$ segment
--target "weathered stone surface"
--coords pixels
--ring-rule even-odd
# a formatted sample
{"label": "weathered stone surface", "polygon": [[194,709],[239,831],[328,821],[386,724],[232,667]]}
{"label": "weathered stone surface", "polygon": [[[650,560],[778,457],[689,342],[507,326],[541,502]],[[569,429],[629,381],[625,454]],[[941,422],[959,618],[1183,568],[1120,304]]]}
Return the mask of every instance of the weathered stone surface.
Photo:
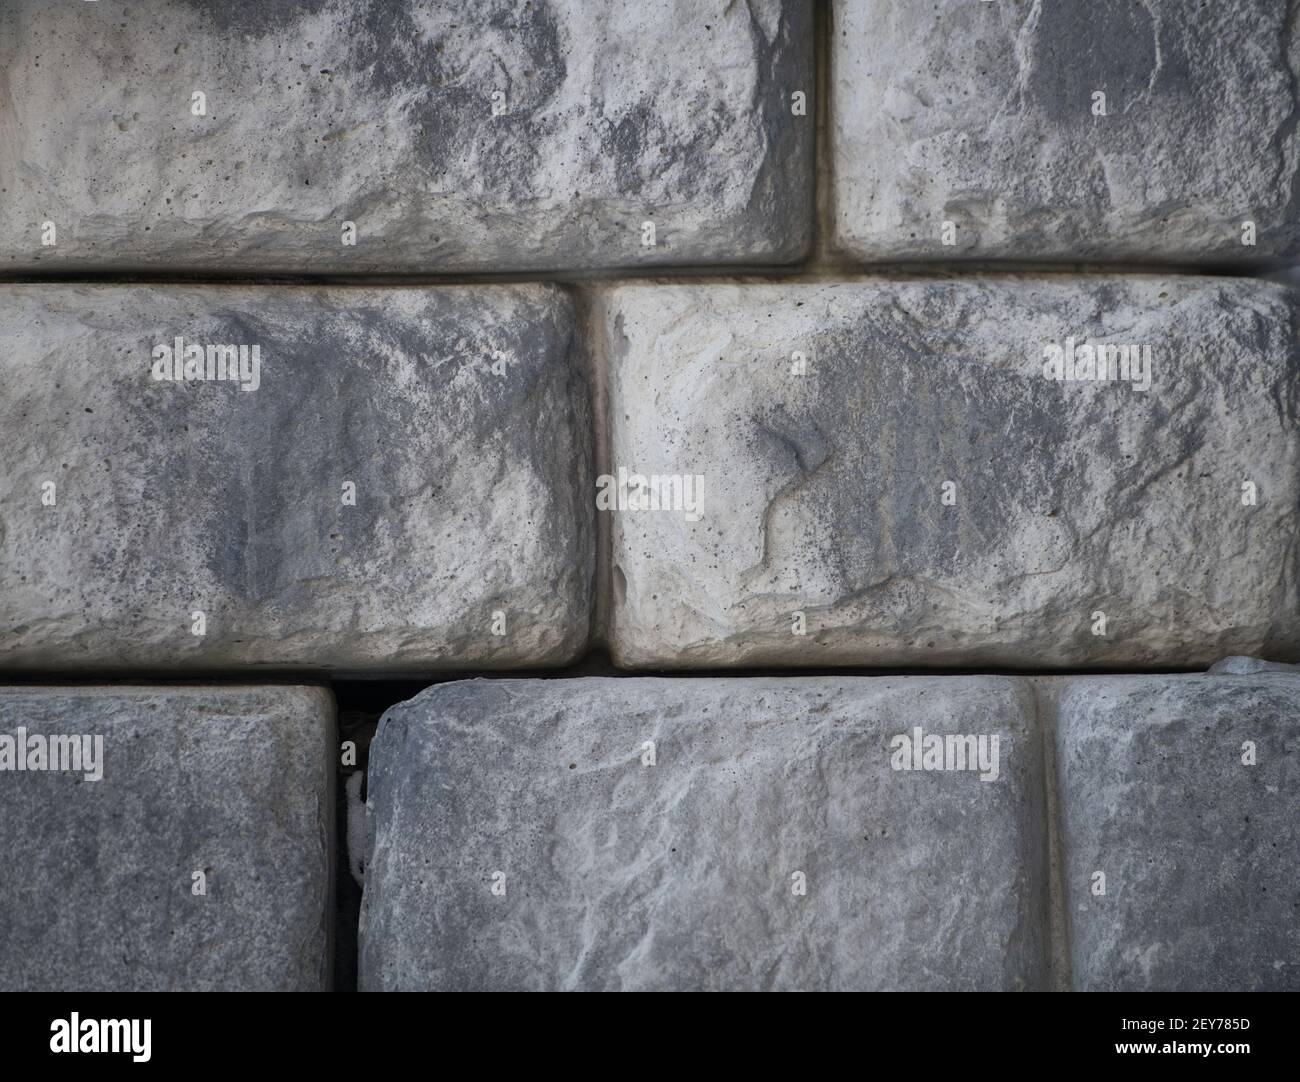
{"label": "weathered stone surface", "polygon": [[[886,0],[837,0],[833,9],[830,116],[836,245],[864,260],[923,258],[1093,259],[1216,264],[1294,256],[1300,249],[1300,141],[1295,124],[1300,110],[1300,34],[1293,4],[1274,0],[1221,0],[1203,5],[1170,0],[1020,3],[949,0],[912,4]],[[1242,244],[1247,220],[1255,224],[1255,246]],[[1096,92],[1105,94],[1105,117],[1093,113]],[[956,226],[951,246],[944,244],[943,222]]]}
{"label": "weathered stone surface", "polygon": [[[699,519],[682,510],[612,510],[611,635],[615,660],[626,667],[829,664],[1136,668],[1205,665],[1233,653],[1300,659],[1298,508],[1300,504],[1300,367],[1296,356],[1294,295],[1274,284],[1238,279],[1130,276],[668,286],[648,284],[612,288],[601,301],[610,383],[610,472],[703,476]],[[1059,381],[1045,374],[1047,344],[1064,351],[1068,339],[1150,347],[1150,381]],[[793,634],[797,611],[805,615],[806,635]]]}
{"label": "weathered stone surface", "polygon": [[[250,0],[241,4],[170,0],[132,5],[7,0],[0,19],[0,271],[96,268],[285,272],[502,271],[702,263],[739,264],[795,261],[811,242],[813,88],[811,8],[799,0],[618,0],[538,0],[525,4],[391,0]],[[56,246],[41,244],[46,221],[56,224]],[[356,245],[342,243],[344,222],[356,224]],[[795,92],[806,94],[806,116],[793,115]],[[655,245],[643,246],[642,224],[655,224]],[[205,95],[203,116],[194,114],[196,92]]]}
{"label": "weathered stone surface", "polygon": [[[1012,678],[479,680],[440,685],[387,712],[370,752],[369,797],[372,831],[361,926],[360,980],[362,989],[722,989],[1041,988],[1046,982],[1043,769],[1029,686]],[[922,732],[997,737],[997,778],[985,781],[975,771],[895,771],[892,736]],[[803,873],[806,894],[795,894],[795,873]]]}
{"label": "weathered stone surface", "polygon": [[1271,662],[1257,658],[1242,656],[1233,656],[1219,660],[1206,671],[1212,675],[1249,675],[1266,672],[1291,672],[1300,673],[1300,665]]}
{"label": "weathered stone surface", "polygon": [[334,702],[325,689],[268,685],[257,687],[0,687],[0,745],[23,734],[32,765],[35,746],[55,736],[83,736],[103,739],[98,771],[65,771],[0,769],[0,865],[0,987],[4,990],[324,990],[329,985],[332,897]]}
{"label": "weathered stone surface", "polygon": [[[1064,846],[1064,893],[1070,929],[1073,983],[1079,990],[1300,990],[1300,894],[1295,873],[1300,864],[1297,788],[1300,784],[1300,676],[1267,672],[1256,676],[1094,677],[1067,681],[1061,696],[1057,739]],[[1094,893],[1098,872],[1105,874],[1105,895]],[[1250,742],[1255,765],[1246,765]]]}
{"label": "weathered stone surface", "polygon": [[[356,290],[303,288],[38,286],[0,288],[0,584],[0,670],[227,670],[253,667],[372,672],[562,664],[585,647],[593,554],[589,405],[575,345],[572,304],[558,289],[542,286]],[[239,343],[259,348],[258,382],[155,381],[152,351],[178,337],[202,345]],[[205,613],[205,635],[193,634],[195,611]],[[46,481],[54,483],[55,506],[43,505]]]}

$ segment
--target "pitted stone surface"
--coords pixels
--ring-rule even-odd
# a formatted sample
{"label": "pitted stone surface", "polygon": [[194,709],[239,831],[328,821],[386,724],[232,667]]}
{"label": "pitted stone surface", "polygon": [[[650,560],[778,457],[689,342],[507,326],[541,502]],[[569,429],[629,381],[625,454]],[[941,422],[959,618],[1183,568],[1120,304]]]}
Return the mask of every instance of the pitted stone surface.
{"label": "pitted stone surface", "polygon": [[[837,0],[832,15],[830,128],[836,245],[858,259],[1081,259],[1214,264],[1293,257],[1300,249],[1300,135],[1300,37],[1294,4],[1288,0],[1226,0],[1197,4],[1176,0],[1047,0],[1040,2]],[[1254,223],[1255,246],[1243,245],[1245,222]],[[1104,93],[1106,116],[1094,115],[1097,93]],[[945,245],[944,222],[956,227]]]}
{"label": "pitted stone surface", "polygon": [[[256,667],[339,672],[421,671],[449,667],[493,668],[564,663],[586,647],[594,560],[587,391],[576,354],[572,303],[547,285],[401,289],[65,286],[0,287],[0,584],[0,670],[245,670]],[[261,382],[156,381],[154,349],[182,343],[258,345]]]}
{"label": "pitted stone surface", "polygon": [[[267,272],[452,272],[794,262],[811,244],[814,92],[811,7],[798,0],[616,0],[538,0],[525,4],[399,0],[245,0],[241,3],[171,0],[132,5],[7,0],[0,14],[0,270],[143,269]],[[41,243],[46,221],[56,226],[56,245]],[[344,222],[355,224],[355,245],[343,244]],[[645,222],[655,224],[654,245],[642,243]],[[805,94],[805,115],[795,115],[795,93]]]}
{"label": "pitted stone surface", "polygon": [[1257,658],[1242,656],[1233,656],[1219,660],[1206,671],[1212,675],[1250,675],[1267,672],[1291,672],[1300,673],[1300,665],[1271,662]]}
{"label": "pitted stone surface", "polygon": [[283,686],[203,687],[0,687],[0,765],[14,750],[5,739],[24,735],[31,765],[37,748],[57,737],[102,737],[101,779],[92,781],[85,771],[16,770],[14,758],[0,773],[0,865],[0,988],[9,991],[262,990],[323,990],[329,987],[332,899],[334,702],[325,689]]}
{"label": "pitted stone surface", "polygon": [[[361,989],[1038,989],[1046,983],[1045,811],[1041,752],[1028,685],[1012,678],[476,680],[439,685],[388,711],[370,751],[369,798],[372,828],[361,933]],[[931,734],[998,737],[998,777],[985,782],[975,771],[895,771],[894,735]],[[798,872],[807,892],[795,893]]]}
{"label": "pitted stone surface", "polygon": [[[1297,789],[1300,784],[1300,674],[1262,673],[1252,676],[1078,678],[1065,681],[1059,708],[1057,750],[1064,845],[1064,895],[1070,929],[1073,983],[1077,990],[1247,991],[1300,989],[1300,896],[1296,876],[1300,861]],[[1097,893],[1098,873],[1104,875],[1105,894]]]}
{"label": "pitted stone surface", "polygon": [[[1295,353],[1295,297],[1281,286],[1241,279],[1130,276],[742,284],[628,285],[605,291],[600,303],[610,383],[611,500],[621,469],[628,501],[651,502],[657,475],[660,510],[611,509],[611,624],[613,657],[624,667],[821,664],[1143,668],[1206,665],[1235,652],[1294,662],[1300,655],[1297,523],[1300,504],[1300,368]],[[1046,347],[1066,350],[1070,336],[1086,341],[1150,347],[1150,380],[1051,380]]]}

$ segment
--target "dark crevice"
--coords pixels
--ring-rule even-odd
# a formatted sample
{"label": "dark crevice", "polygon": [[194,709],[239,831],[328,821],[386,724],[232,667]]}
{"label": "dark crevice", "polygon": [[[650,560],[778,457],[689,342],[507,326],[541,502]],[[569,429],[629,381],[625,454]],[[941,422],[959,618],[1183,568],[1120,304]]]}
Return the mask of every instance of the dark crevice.
{"label": "dark crevice", "polygon": [[872,263],[852,262],[827,252],[803,264],[771,266],[737,265],[638,267],[608,269],[466,274],[411,273],[407,274],[251,274],[193,271],[142,272],[69,270],[0,272],[0,286],[39,284],[161,286],[187,286],[422,287],[465,285],[501,285],[546,282],[562,285],[638,282],[650,283],[687,280],[787,284],[858,278],[909,278],[955,280],[980,276],[1139,276],[1256,278],[1291,270],[1295,265],[1285,260],[1213,264],[1072,262],[1019,260],[997,260],[958,262],[945,260]]}

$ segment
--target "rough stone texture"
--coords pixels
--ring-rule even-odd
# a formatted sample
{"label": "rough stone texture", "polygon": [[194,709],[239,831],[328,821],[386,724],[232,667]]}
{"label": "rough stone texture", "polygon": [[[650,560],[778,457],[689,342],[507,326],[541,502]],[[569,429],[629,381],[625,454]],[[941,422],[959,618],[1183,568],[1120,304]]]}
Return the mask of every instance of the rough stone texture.
{"label": "rough stone texture", "polygon": [[[373,831],[361,925],[361,989],[1019,989],[1046,985],[1044,788],[1040,745],[1028,685],[1010,678],[902,678],[898,679],[619,679],[467,681],[441,685],[387,711],[370,752],[369,801]],[[1000,777],[987,783],[971,772],[892,771],[890,738],[917,726],[927,733],[998,735]],[[794,872],[806,874],[807,895],[793,894]],[[644,742],[653,740],[656,765],[643,766]],[[505,895],[492,894],[493,873],[504,872]]]}
{"label": "rough stone texture", "polygon": [[[328,987],[332,891],[334,703],[325,689],[281,686],[203,688],[119,687],[0,687],[0,734],[102,735],[103,779],[93,782],[73,772],[0,772],[0,865],[0,990],[323,990]],[[206,873],[206,896],[193,895],[193,871]]]}
{"label": "rough stone texture", "polygon": [[[545,286],[365,290],[304,288],[40,286],[0,287],[0,620],[0,670],[220,670],[260,668],[373,672],[563,664],[585,647],[594,561],[587,391],[576,354],[572,305],[560,290]],[[195,343],[260,344],[260,386],[250,394],[233,382],[162,382],[152,379],[151,350],[179,335]],[[206,612],[206,635],[191,634],[194,610]],[[40,502],[46,480],[56,482],[56,506]],[[356,484],[356,506],[343,505],[343,482]],[[504,636],[491,633],[497,611],[505,614]]]}
{"label": "rough stone texture", "polygon": [[1222,659],[1210,667],[1207,672],[1213,675],[1249,675],[1265,672],[1291,672],[1300,673],[1300,665],[1271,662],[1256,658],[1241,656],[1235,656]]}
{"label": "rough stone texture", "polygon": [[[690,522],[683,511],[612,511],[611,636],[615,660],[625,667],[828,664],[1135,668],[1205,665],[1233,653],[1300,659],[1298,506],[1300,502],[1300,367],[1296,357],[1294,296],[1278,285],[1241,279],[1130,276],[710,285],[632,285],[609,289],[601,303],[610,385],[610,471],[704,476],[702,518]],[[1151,346],[1152,384],[1055,381],[1044,376],[1044,346],[1071,337]],[[807,354],[807,374],[791,375],[793,352]],[[806,613],[806,636],[791,634],[796,610]],[[1255,484],[1256,505],[1243,505],[1245,481]],[[942,503],[947,481],[956,483],[954,506]],[[1106,614],[1105,636],[1092,633],[1098,611]]]}
{"label": "rough stone texture", "polygon": [[[135,5],[6,0],[0,17],[0,271],[157,268],[267,272],[486,271],[636,266],[652,264],[793,262],[811,241],[814,102],[811,7],[797,0],[652,0],[417,3],[413,0],[167,0]],[[58,226],[56,247],[40,244],[45,220]],[[356,246],[341,244],[343,221],[357,224]],[[656,246],[642,247],[641,225],[656,223]],[[807,94],[807,115],[792,115],[793,92]],[[194,91],[206,94],[206,116],[191,115]],[[493,116],[493,93],[504,92],[507,112]]]}
{"label": "rough stone texture", "polygon": [[[1300,783],[1300,676],[1269,672],[1260,675],[1074,679],[1062,692],[1057,742],[1065,858],[1064,892],[1071,932],[1073,985],[1080,990],[1300,990],[1300,894],[1295,873],[1300,864],[1297,788]],[[1242,765],[1245,741],[1255,743],[1256,766]],[[1105,873],[1106,895],[1093,895],[1093,874]]]}
{"label": "rough stone texture", "polygon": [[[1293,257],[1300,248],[1299,31],[1294,0],[1222,0],[1194,5],[1183,0],[1052,0],[1024,3],[942,0],[921,4],[882,0],[836,0],[832,17],[830,130],[836,246],[858,259],[1083,259],[1212,263]],[[1242,222],[1256,222],[1257,244],[1242,245]],[[954,247],[941,243],[945,219],[957,225]],[[1093,95],[1104,91],[1108,116],[1093,116]]]}

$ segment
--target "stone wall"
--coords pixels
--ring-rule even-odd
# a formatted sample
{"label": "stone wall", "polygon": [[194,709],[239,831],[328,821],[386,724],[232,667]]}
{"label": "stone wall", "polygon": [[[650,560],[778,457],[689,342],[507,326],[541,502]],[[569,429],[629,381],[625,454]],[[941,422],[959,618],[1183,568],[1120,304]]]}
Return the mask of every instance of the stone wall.
{"label": "stone wall", "polygon": [[14,0],[0,7],[0,814],[0,986],[9,989],[719,989],[1300,990],[1300,303],[1285,268],[1300,252],[1300,24],[1278,0],[1012,3],[1008,0],[609,0],[339,0],[53,4]]}

